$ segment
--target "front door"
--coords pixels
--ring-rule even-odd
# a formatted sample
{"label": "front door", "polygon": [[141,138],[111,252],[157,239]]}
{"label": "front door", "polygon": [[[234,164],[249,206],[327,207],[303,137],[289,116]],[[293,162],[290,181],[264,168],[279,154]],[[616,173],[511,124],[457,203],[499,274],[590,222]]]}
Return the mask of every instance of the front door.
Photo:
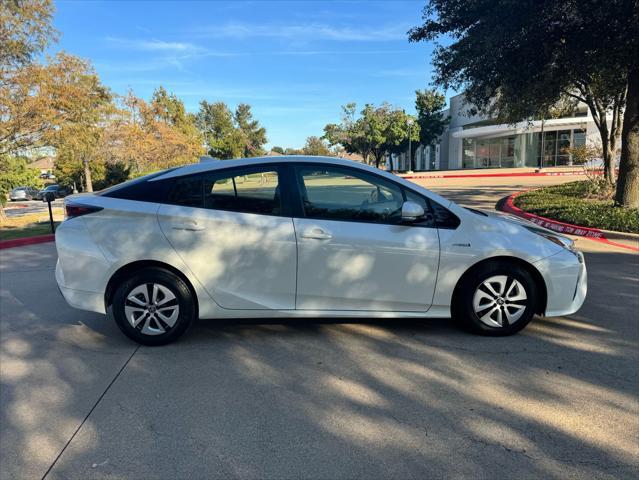
{"label": "front door", "polygon": [[296,241],[292,218],[284,214],[280,189],[280,166],[266,166],[229,169],[177,179],[169,196],[169,205],[163,205],[157,213],[162,230],[181,258],[218,304],[227,309],[295,309]]}
{"label": "front door", "polygon": [[439,239],[437,229],[426,225],[406,225],[401,223],[401,207],[407,194],[415,196],[396,184],[376,175],[343,167],[301,164],[296,167],[296,178],[303,206],[303,214],[294,220],[298,246],[298,272],[296,309],[327,310],[354,310],[422,312],[428,309],[432,301],[437,275],[439,259]]}

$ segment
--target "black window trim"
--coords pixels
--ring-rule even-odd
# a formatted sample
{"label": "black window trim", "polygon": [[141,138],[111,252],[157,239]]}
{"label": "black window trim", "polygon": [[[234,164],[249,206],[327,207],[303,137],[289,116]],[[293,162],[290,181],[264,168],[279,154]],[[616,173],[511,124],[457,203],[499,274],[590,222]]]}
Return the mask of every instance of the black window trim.
{"label": "black window trim", "polygon": [[[436,203],[427,196],[420,193],[411,188],[405,186],[394,180],[385,177],[374,172],[371,172],[354,167],[337,164],[308,162],[291,162],[293,173],[293,190],[294,194],[293,217],[298,218],[345,222],[414,227],[423,228],[438,228],[456,230],[461,223],[455,214],[445,207],[437,203],[438,206],[444,209],[457,219],[457,223],[455,227],[442,225],[438,225],[434,214],[433,203]],[[400,189],[404,201],[406,201],[406,191],[410,191],[413,194],[424,199],[431,215],[433,215],[433,220],[432,224],[384,222],[370,220],[352,219],[342,219],[311,217],[306,217],[303,204],[301,192],[303,180],[299,170],[306,167],[317,168],[336,168],[348,170],[379,178],[383,181],[393,184]]]}

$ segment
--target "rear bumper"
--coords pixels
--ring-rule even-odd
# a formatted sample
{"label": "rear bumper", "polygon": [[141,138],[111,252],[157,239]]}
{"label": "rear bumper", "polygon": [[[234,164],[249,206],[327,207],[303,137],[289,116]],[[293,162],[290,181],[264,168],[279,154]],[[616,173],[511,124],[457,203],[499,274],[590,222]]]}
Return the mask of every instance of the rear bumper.
{"label": "rear bumper", "polygon": [[104,295],[100,293],[86,291],[69,288],[65,286],[63,272],[59,260],[57,261],[55,273],[56,281],[61,294],[69,305],[75,308],[104,314],[106,313],[105,308]]}
{"label": "rear bumper", "polygon": [[561,316],[575,314],[584,303],[587,292],[587,271],[584,257],[580,251],[576,254],[566,250],[535,263],[545,280],[547,292],[547,300],[545,316]]}

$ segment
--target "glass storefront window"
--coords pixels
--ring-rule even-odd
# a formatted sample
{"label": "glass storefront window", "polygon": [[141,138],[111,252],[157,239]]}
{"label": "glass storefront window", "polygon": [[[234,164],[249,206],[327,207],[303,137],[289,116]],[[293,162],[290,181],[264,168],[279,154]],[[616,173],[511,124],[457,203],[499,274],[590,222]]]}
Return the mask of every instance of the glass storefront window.
{"label": "glass storefront window", "polygon": [[501,156],[500,167],[515,167],[515,137],[508,137],[501,140]]}
{"label": "glass storefront window", "polygon": [[543,158],[543,167],[554,166],[556,153],[556,144],[557,134],[556,130],[551,132],[544,132],[543,151],[544,151]]}
{"label": "glass storefront window", "polygon": [[581,146],[585,145],[586,141],[586,131],[582,129],[578,129],[580,130],[574,130],[573,133],[573,146]]}
{"label": "glass storefront window", "polygon": [[485,168],[489,166],[489,142],[486,140],[478,140],[476,143],[476,161],[475,168]]}
{"label": "glass storefront window", "polygon": [[472,139],[463,139],[463,149],[462,164],[462,168],[474,168],[475,154],[475,141]]}
{"label": "glass storefront window", "polygon": [[586,132],[582,129],[574,130],[545,131],[543,135],[543,155],[542,151],[542,136],[540,132],[523,134],[504,137],[476,139],[470,138],[463,139],[462,148],[462,168],[487,168],[494,167],[511,168],[517,166],[524,166],[523,154],[525,151],[525,165],[529,167],[537,167],[542,159],[544,167],[571,165],[571,159],[568,151],[571,146],[577,146],[585,144],[586,138]]}

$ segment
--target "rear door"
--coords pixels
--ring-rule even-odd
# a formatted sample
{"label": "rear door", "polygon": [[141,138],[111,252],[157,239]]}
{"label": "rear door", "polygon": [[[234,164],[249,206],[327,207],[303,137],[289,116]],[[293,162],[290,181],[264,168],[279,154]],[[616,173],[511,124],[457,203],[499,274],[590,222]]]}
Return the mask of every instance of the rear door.
{"label": "rear door", "polygon": [[161,205],[158,216],[162,230],[176,251],[218,304],[226,309],[281,309],[295,309],[296,266],[296,241],[292,219],[286,210],[284,178],[286,169],[278,164],[254,167],[243,167],[178,178],[169,194],[168,205]]}
{"label": "rear door", "polygon": [[413,196],[408,200],[419,201],[428,209],[428,204],[425,200],[380,176],[345,167],[326,165],[298,164],[296,168],[296,180],[300,194],[301,212],[294,221],[298,242],[298,275],[296,304],[298,309],[421,312],[427,310],[432,302],[439,262],[439,236],[433,222],[426,221],[420,224],[401,224],[401,207],[408,194]]}

